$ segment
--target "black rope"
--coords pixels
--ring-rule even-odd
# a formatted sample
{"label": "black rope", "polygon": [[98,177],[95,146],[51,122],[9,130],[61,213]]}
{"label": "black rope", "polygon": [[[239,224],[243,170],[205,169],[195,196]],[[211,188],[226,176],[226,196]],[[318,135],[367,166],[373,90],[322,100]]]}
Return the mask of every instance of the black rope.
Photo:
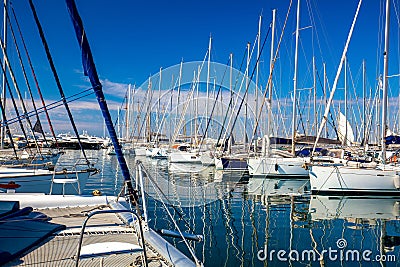
{"label": "black rope", "polygon": [[11,146],[13,149],[14,154],[17,160],[18,158],[18,157],[16,149],[14,145],[14,143],[10,129],[8,124],[6,120],[6,115],[2,100],[1,102],[0,100],[0,107],[2,114],[3,120],[5,121],[1,122],[5,124],[6,132],[7,135],[10,141]]}
{"label": "black rope", "polygon": [[51,69],[57,85],[61,98],[66,110],[78,142],[84,157],[87,162],[88,162],[83,146],[81,142],[79,134],[75,123],[67,102],[57,73],[55,67],[49,48],[46,40],[44,34],[43,30],[38,17],[32,0],[28,0],[36,23],[42,43],[44,47],[48,61],[50,65]]}
{"label": "black rope", "polygon": [[[12,36],[16,50],[20,64],[28,91],[30,96],[34,111],[35,111],[37,123],[41,126],[41,122],[37,112],[36,111],[36,106],[31,88],[30,84],[28,80],[26,72],[17,41],[15,35],[9,16],[7,11],[6,13],[6,18],[9,24]],[[46,144],[48,144],[47,140],[43,131],[41,131],[41,133],[43,137]],[[33,138],[37,141],[34,133],[36,129],[32,129],[33,131]],[[25,114],[27,113],[25,108]]]}
{"label": "black rope", "polygon": [[18,121],[21,128],[21,130],[24,136],[25,140],[28,140],[28,136],[27,135],[21,119],[21,118],[25,118],[25,115],[21,116],[17,107],[14,96],[13,97],[12,91],[10,87],[6,73],[5,67],[3,64],[2,60],[0,58],[0,63],[5,83],[5,84],[10,95],[11,100],[17,116],[18,117]]}
{"label": "black rope", "polygon": [[[5,45],[1,39],[0,38],[0,42],[3,53],[4,56],[6,61],[5,62],[9,70],[10,76],[13,82],[16,91],[18,95],[19,99],[21,103],[23,114],[24,112],[24,117],[27,122],[32,134],[32,137],[34,141],[36,147],[39,154],[41,154],[41,151],[37,141],[37,139],[34,133],[34,129],[30,120],[26,115],[27,114],[27,110],[19,87],[15,77],[14,72],[9,62],[8,55],[6,52],[6,48]],[[26,74],[25,70],[21,56],[15,37],[14,32],[11,26],[11,23],[9,23],[12,34],[13,40],[15,44],[17,53],[26,83],[31,96],[34,107],[35,109],[35,105],[34,103],[32,94]],[[36,119],[39,119],[38,115]],[[8,19],[8,15],[7,13],[7,17]]]}
{"label": "black rope", "polygon": [[[37,79],[29,53],[20,27],[16,14],[12,5],[11,3],[11,9],[15,23],[16,23],[17,29],[22,42],[25,53],[26,56],[29,64],[32,75],[34,79],[35,83],[39,96],[41,100],[42,106],[44,109],[49,126],[52,135],[55,141],[57,147],[58,145],[57,140],[50,117],[47,111],[45,102]],[[10,22],[9,16],[7,16],[7,17]],[[44,132],[43,134],[44,138],[45,138]],[[11,25],[11,21],[9,24]],[[35,106],[35,110],[37,109]]]}

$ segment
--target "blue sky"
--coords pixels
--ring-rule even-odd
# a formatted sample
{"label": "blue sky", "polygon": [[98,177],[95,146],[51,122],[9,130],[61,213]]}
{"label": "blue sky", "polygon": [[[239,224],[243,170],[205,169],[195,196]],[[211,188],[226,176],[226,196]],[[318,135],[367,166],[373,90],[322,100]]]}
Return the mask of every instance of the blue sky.
{"label": "blue sky", "polygon": [[[265,36],[271,19],[271,10],[277,8],[277,18],[276,41],[281,33],[283,23],[290,1],[286,0],[210,1],[136,1],[76,0],[90,43],[99,75],[104,84],[108,99],[114,111],[122,99],[128,83],[140,86],[151,75],[156,74],[161,67],[166,68],[182,61],[202,61],[207,50],[210,34],[213,39],[211,59],[225,65],[230,53],[234,53],[234,64],[238,69],[248,41],[253,43],[257,35],[259,15],[263,14],[262,41]],[[310,67],[312,55],[316,56],[317,70],[322,74],[322,62],[326,63],[328,81],[332,84],[351,22],[358,4],[356,0],[341,1],[313,0],[301,0],[301,27],[314,26],[300,32],[301,43],[299,54],[299,87],[308,87],[312,85]],[[36,0],[34,2],[48,41],[66,95],[71,95],[90,86],[82,74],[80,54],[64,0],[48,1]],[[376,1],[364,1],[349,48],[348,57],[351,70],[356,86],[354,90],[361,94],[359,71],[363,59],[367,61],[368,81],[369,87],[375,87],[377,74],[382,70],[382,43],[383,0]],[[48,66],[27,1],[12,1],[24,34],[42,88],[49,100],[59,99],[58,92]],[[290,15],[280,52],[276,70],[276,84],[278,97],[287,98],[292,89],[295,18],[297,1],[293,1]],[[90,110],[96,106],[85,102],[93,100],[88,97],[78,104],[72,105],[81,131],[86,129],[95,134],[102,134],[100,113]],[[270,46],[269,36],[261,60],[260,84],[264,87],[268,76],[268,66]],[[397,38],[392,39],[393,58],[397,58],[398,45]],[[398,61],[392,59],[390,74],[398,73]],[[54,116],[62,123],[63,110],[59,109]],[[10,57],[15,64],[18,60],[15,53],[10,48]],[[392,31],[397,34],[398,24],[393,22]],[[392,21],[397,21],[396,12],[392,12]],[[398,9],[398,0],[394,9]]]}

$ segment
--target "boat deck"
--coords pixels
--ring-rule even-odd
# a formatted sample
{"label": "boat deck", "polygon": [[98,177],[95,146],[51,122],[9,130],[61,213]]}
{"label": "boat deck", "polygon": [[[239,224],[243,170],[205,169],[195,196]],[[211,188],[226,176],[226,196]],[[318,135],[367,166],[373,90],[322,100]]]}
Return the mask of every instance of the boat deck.
{"label": "boat deck", "polygon": [[[111,209],[108,205],[101,204],[95,205],[72,207],[36,209],[34,210],[45,214],[51,218],[50,222],[65,225],[66,229],[58,232],[43,242],[42,245],[33,249],[19,259],[10,262],[3,266],[75,266],[75,261],[74,257],[77,252],[77,248],[82,224],[86,218],[86,214],[92,211]],[[116,214],[110,213],[108,214],[98,214],[91,217],[85,229],[82,246],[95,243],[110,242],[121,242],[139,245],[138,236],[133,228],[125,225]],[[131,254],[110,255],[101,258],[85,259],[80,260],[79,266],[142,266],[141,260],[142,254],[138,252]],[[148,266],[169,266],[167,262],[146,244],[146,249],[148,262]]]}

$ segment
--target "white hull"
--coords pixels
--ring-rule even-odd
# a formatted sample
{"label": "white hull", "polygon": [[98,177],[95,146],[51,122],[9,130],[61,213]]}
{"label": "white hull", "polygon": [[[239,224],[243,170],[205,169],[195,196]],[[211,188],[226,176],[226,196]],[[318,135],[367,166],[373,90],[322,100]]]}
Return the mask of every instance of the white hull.
{"label": "white hull", "polygon": [[139,148],[134,148],[135,157],[136,156],[146,156],[146,148],[138,147]]}
{"label": "white hull", "polygon": [[[8,184],[10,181],[21,186],[15,189],[15,192],[24,193],[42,193],[49,194],[51,190],[53,194],[63,194],[63,183],[53,183],[53,188],[51,189],[54,171],[44,170],[40,170],[17,168],[0,168],[0,184]],[[80,190],[82,191],[84,188],[91,172],[86,170],[76,171],[57,171],[53,179],[74,179],[78,178]],[[78,194],[78,183],[64,183],[64,194]],[[6,189],[0,189],[1,190],[6,191]]]}
{"label": "white hull", "polygon": [[210,153],[212,152],[202,152],[200,156],[200,158],[202,165],[207,166],[214,166],[215,164],[214,156]]}
{"label": "white hull", "polygon": [[[135,150],[132,148],[126,148],[122,147],[122,151],[123,155],[128,155],[135,156]],[[107,152],[108,155],[116,155],[116,153],[114,147],[112,146],[113,147],[108,147]]]}
{"label": "white hull", "polygon": [[355,168],[344,166],[327,165],[329,166],[312,166],[310,170],[310,177],[311,189],[313,193],[320,194],[375,194],[380,195],[387,194],[400,195],[399,174],[399,169],[388,166],[386,170],[375,168]]}
{"label": "white hull", "polygon": [[2,166],[11,165],[21,165],[25,164],[26,165],[30,164],[34,165],[47,164],[49,163],[55,165],[63,152],[54,153],[50,152],[45,152],[41,154],[32,155],[26,154],[23,153],[18,159],[16,159],[12,156],[8,156],[2,157],[0,155],[0,163]]}
{"label": "white hull", "polygon": [[151,158],[158,159],[164,159],[168,158],[168,154],[166,150],[162,148],[150,148],[146,149],[146,156]]}
{"label": "white hull", "polygon": [[201,164],[202,162],[198,153],[182,151],[177,151],[169,154],[168,159],[170,163],[184,163]]}
{"label": "white hull", "polygon": [[273,158],[262,157],[258,158],[248,158],[248,166],[249,174],[253,176],[262,177],[283,177],[287,178],[289,177],[304,178],[308,178],[309,176],[308,170],[304,169],[305,160],[300,158]]}
{"label": "white hull", "polygon": [[216,170],[223,170],[223,166],[222,161],[220,158],[215,157],[214,159],[214,163]]}

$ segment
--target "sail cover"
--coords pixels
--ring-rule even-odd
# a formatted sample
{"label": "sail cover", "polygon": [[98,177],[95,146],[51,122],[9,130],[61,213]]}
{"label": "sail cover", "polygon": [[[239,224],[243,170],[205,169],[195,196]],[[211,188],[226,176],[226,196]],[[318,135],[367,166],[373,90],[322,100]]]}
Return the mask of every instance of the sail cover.
{"label": "sail cover", "polygon": [[84,73],[89,78],[97,99],[104,118],[105,122],[110,138],[112,141],[119,164],[121,168],[121,171],[125,181],[130,181],[130,174],[124,157],[122,151],[121,146],[118,141],[117,135],[112,121],[102,89],[102,84],[101,84],[96,70],[89,43],[84,30],[82,21],[80,16],[77,10],[74,0],[66,0],[67,7],[74,27],[77,39],[81,49],[82,55],[82,61]]}

